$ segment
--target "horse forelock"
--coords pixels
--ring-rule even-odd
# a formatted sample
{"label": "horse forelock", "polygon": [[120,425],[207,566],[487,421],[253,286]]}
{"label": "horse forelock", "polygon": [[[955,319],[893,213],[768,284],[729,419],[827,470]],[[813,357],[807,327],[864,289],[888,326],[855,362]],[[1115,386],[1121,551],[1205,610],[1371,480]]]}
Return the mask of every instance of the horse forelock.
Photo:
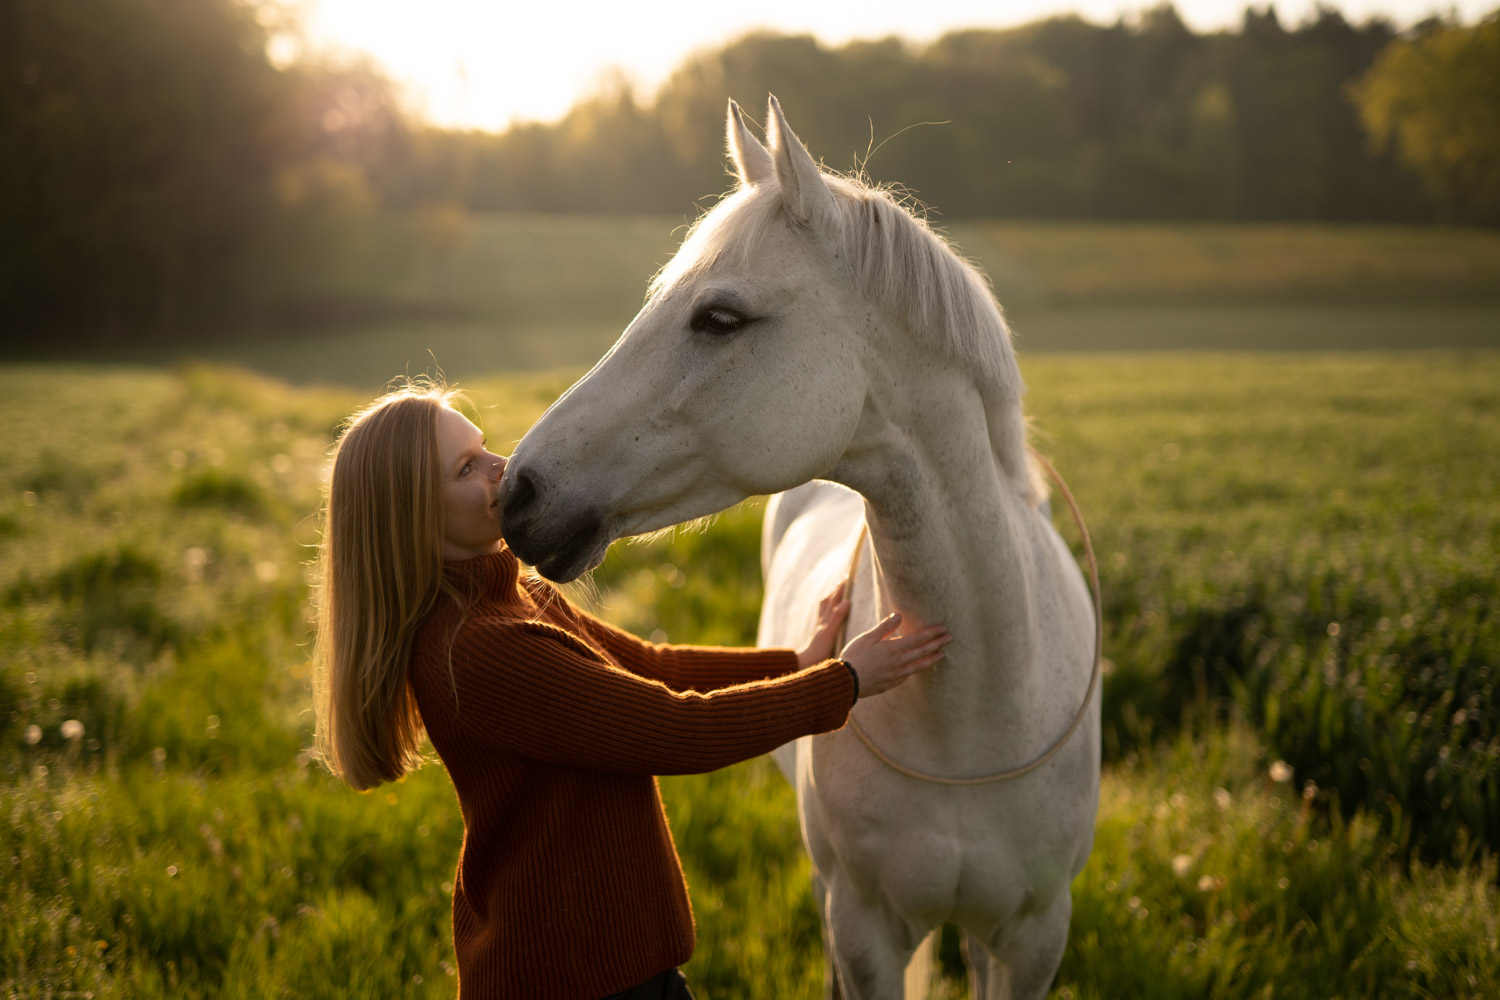
{"label": "horse forelock", "polygon": [[[858,292],[903,313],[913,329],[932,337],[980,383],[1010,399],[1019,399],[1022,385],[1007,324],[986,278],[923,220],[899,203],[889,191],[858,179],[823,174],[838,207],[839,227],[831,245]],[[690,229],[678,251],[651,281],[648,299],[728,258],[741,266],[754,260],[768,230],[782,214],[780,193],[774,184],[744,185],[702,215]]]}

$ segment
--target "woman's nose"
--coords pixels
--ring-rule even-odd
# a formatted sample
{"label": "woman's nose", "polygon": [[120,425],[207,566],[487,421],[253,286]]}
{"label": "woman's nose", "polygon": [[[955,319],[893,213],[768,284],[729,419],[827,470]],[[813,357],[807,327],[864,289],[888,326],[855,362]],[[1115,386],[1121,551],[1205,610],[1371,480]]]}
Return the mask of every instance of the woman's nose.
{"label": "woman's nose", "polygon": [[492,456],[493,458],[491,473],[492,478],[497,481],[502,477],[508,461],[506,457],[502,456]]}

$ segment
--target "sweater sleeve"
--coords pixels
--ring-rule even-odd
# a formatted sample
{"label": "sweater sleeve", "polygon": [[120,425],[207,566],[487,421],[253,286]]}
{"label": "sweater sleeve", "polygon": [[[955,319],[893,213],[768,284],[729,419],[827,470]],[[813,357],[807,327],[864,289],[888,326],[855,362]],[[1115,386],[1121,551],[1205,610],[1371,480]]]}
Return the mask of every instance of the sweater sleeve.
{"label": "sweater sleeve", "polygon": [[674,690],[707,692],[726,687],[785,676],[801,669],[795,650],[779,648],[735,648],[651,643],[590,614],[571,602],[544,580],[527,581],[535,596],[565,609],[578,631],[594,642],[626,669],[640,676],[660,681]]}
{"label": "sweater sleeve", "polygon": [[483,620],[464,624],[454,642],[452,660],[458,724],[482,744],[541,762],[634,774],[671,774],[710,771],[763,753],[803,735],[836,729],[844,723],[854,700],[854,685],[847,669],[836,660],[778,677],[704,692],[673,690],[665,684],[618,668],[570,632],[543,622],[504,623]]}
{"label": "sweater sleeve", "polygon": [[661,681],[674,690],[712,691],[720,688],[786,676],[801,669],[795,651],[781,648],[733,648],[652,643],[581,611],[578,616],[586,623],[590,635],[625,668],[641,676]]}

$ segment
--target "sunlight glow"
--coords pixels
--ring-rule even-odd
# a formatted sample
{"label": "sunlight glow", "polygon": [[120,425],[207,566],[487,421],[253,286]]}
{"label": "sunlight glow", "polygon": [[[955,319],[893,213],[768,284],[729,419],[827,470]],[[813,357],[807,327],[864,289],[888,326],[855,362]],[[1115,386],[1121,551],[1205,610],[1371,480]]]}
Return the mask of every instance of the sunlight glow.
{"label": "sunlight glow", "polygon": [[[410,108],[440,125],[500,130],[519,120],[551,121],[610,79],[628,80],[646,100],[688,54],[757,29],[812,33],[829,45],[896,34],[922,43],[958,27],[1006,27],[1071,10],[1096,23],[1109,23],[1153,5],[1151,0],[876,0],[854,5],[788,0],[762,0],[742,5],[706,4],[699,0],[666,0],[639,4],[599,3],[515,3],[502,0],[302,0],[308,37],[314,49],[369,52],[403,88]],[[1466,22],[1477,21],[1495,0],[1462,0],[1453,6],[1428,0],[1331,0],[1355,24],[1380,14],[1403,26],[1450,6]],[[1203,32],[1238,24],[1247,5],[1243,0],[1178,0],[1177,10],[1190,27]],[[1318,0],[1293,0],[1276,5],[1284,24],[1293,26],[1313,12]]]}

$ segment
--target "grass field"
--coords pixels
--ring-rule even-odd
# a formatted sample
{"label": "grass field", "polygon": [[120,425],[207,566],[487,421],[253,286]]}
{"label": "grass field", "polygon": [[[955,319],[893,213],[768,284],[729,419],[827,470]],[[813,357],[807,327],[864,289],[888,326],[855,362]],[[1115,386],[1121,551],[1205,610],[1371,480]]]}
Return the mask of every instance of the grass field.
{"label": "grass field", "polygon": [[[1056,224],[976,221],[946,226],[955,243],[990,274],[1025,355],[1064,351],[1465,349],[1500,348],[1500,232],[1422,227],[1267,225]],[[587,367],[607,349],[640,307],[648,278],[670,257],[691,217],[498,215],[451,219],[441,251],[412,252],[423,240],[411,224],[391,219],[378,229],[363,262],[341,261],[339,276],[309,276],[305,288],[281,292],[291,306],[306,297],[323,323],[298,326],[288,319],[309,309],[287,309],[232,337],[210,336],[149,347],[38,349],[49,358],[161,363],[193,358],[249,367],[293,382],[333,382],[372,392],[395,374],[440,368],[457,377]]]}
{"label": "grass field", "polygon": [[[1487,997],[1500,995],[1500,823],[1495,552],[1500,551],[1500,353],[1049,356],[1024,360],[1039,445],[1057,461],[1087,511],[1103,562],[1106,620],[1106,766],[1096,849],[1076,887],[1072,936],[1053,997]],[[461,819],[440,767],[362,796],[339,786],[308,760],[306,582],[322,464],[333,427],[364,396],[348,389],[302,388],[223,368],[91,368],[20,364],[0,367],[0,415],[10,432],[0,465],[0,825],[0,988],[7,996],[236,997],[451,996],[448,911]],[[716,774],[661,781],[697,911],[700,946],[688,971],[700,998],[820,997],[821,953],[790,791],[764,758]],[[682,641],[749,642],[757,616],[759,505],[749,502],[700,530],[617,547],[580,597],[634,630]],[[539,374],[468,382],[492,442],[513,441],[569,379]],[[937,996],[965,996],[949,946]]]}

